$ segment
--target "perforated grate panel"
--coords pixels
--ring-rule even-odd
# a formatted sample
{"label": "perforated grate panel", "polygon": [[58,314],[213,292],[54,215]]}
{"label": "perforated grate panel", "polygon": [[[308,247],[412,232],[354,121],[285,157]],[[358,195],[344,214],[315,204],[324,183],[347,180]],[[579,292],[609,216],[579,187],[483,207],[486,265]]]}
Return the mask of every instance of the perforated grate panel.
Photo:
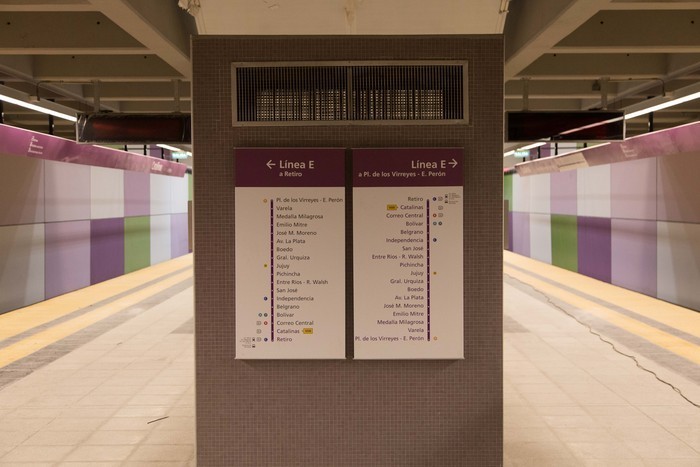
{"label": "perforated grate panel", "polygon": [[370,64],[353,63],[344,65],[330,64],[286,65],[264,64],[233,64],[233,74],[234,124],[286,122],[337,122],[348,121],[365,122],[388,121],[395,122],[418,121],[466,121],[465,64]]}

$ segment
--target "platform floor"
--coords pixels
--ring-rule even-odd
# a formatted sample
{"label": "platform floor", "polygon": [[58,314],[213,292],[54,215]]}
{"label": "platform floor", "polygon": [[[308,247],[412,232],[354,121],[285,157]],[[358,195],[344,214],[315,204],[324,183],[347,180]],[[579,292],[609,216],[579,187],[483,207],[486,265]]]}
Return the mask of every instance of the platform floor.
{"label": "platform floor", "polygon": [[[700,466],[700,409],[684,398],[700,404],[700,314],[506,252],[504,268],[505,313],[504,318],[504,454],[506,466]],[[4,315],[0,315],[0,466],[109,466],[115,465],[194,466],[194,392],[192,258],[187,256]]]}

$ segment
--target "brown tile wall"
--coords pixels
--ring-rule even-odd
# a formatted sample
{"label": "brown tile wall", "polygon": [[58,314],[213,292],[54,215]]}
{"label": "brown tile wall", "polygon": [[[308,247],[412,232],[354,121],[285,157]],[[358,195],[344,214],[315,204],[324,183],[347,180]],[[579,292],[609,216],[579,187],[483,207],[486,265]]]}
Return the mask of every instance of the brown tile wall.
{"label": "brown tile wall", "polygon": [[[197,452],[199,466],[441,466],[499,466],[502,462],[502,211],[503,44],[501,36],[373,37],[229,37],[201,36],[193,39],[193,79],[195,231],[195,278],[197,389]],[[266,147],[465,147],[464,212],[464,361],[235,361],[234,254],[234,147]],[[230,62],[239,61],[385,60],[469,60],[470,125],[265,127],[233,128],[231,120]],[[352,291],[348,289],[348,310],[352,310]]]}

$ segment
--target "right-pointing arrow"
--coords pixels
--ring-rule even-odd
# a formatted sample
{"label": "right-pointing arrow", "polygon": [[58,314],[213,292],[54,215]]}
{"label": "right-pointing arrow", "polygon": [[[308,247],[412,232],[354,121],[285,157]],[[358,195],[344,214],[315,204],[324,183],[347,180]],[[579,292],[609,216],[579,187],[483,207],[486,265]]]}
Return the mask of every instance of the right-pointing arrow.
{"label": "right-pointing arrow", "polygon": [[457,166],[458,162],[453,158],[449,163],[452,167],[453,168],[455,168]]}

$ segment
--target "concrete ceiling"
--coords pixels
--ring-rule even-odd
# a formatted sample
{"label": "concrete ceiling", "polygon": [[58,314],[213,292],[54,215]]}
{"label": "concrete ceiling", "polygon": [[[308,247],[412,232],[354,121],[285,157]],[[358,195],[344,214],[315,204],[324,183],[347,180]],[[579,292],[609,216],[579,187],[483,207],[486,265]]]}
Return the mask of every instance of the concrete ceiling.
{"label": "concrete ceiling", "polygon": [[[622,109],[664,93],[669,98],[700,81],[700,1],[678,0],[291,0],[180,0],[181,8],[176,0],[0,0],[0,84],[81,111],[93,111],[97,95],[100,109],[121,112],[190,112],[190,82],[189,35],[194,34],[490,34],[505,33],[505,105],[507,110],[575,110],[601,108],[606,97],[609,109]],[[659,129],[700,119],[700,100],[655,113],[655,127]],[[39,131],[49,131],[46,116],[5,103],[5,122]],[[647,117],[627,121],[629,135],[647,131]],[[73,138],[72,124],[57,118],[55,134]]]}

